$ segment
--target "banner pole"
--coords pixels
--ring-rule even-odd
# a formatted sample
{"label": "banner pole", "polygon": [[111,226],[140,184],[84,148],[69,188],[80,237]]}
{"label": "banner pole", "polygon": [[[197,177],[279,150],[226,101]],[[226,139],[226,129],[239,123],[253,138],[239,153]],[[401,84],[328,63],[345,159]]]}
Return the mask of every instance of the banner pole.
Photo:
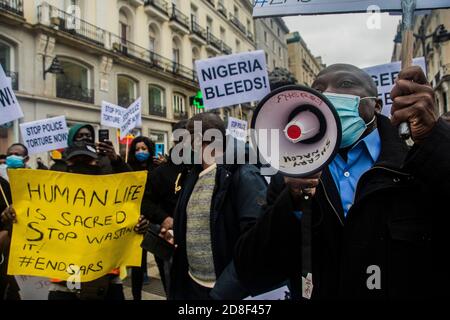
{"label": "banner pole", "polygon": [[[402,66],[402,70],[411,66],[413,60],[414,28],[413,24],[414,20],[414,14],[416,7],[416,0],[402,0],[401,4],[402,8],[402,55],[401,60]],[[411,137],[411,134],[409,124],[406,122],[404,122],[399,125],[399,134],[402,139],[407,140]]]}
{"label": "banner pole", "polygon": [[10,205],[5,193],[2,186],[1,185],[0,183],[0,190],[2,194],[2,196],[8,208],[9,206],[10,208]]}

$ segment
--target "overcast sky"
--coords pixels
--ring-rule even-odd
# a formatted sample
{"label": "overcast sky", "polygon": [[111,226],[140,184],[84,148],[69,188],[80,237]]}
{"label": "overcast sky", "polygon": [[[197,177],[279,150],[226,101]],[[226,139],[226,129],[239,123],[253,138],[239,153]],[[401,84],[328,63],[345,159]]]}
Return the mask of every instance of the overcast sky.
{"label": "overcast sky", "polygon": [[367,21],[370,16],[369,14],[348,14],[286,17],[284,19],[288,26],[291,32],[298,31],[314,56],[322,56],[324,62],[328,65],[336,63],[351,63],[361,68],[390,62],[393,49],[393,41],[398,23],[401,18],[400,16],[389,16],[389,14],[384,13],[380,14],[381,29],[369,29],[367,26]]}

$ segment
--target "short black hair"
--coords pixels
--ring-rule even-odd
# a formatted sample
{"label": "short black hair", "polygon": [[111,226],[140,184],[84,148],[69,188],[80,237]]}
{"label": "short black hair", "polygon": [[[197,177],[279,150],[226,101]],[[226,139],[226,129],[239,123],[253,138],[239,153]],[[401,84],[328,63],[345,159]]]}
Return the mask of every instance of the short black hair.
{"label": "short black hair", "polygon": [[0,154],[0,159],[2,159],[2,160],[7,158],[7,155],[3,154]]}
{"label": "short black hair", "polygon": [[188,120],[182,120],[172,126],[172,131],[175,131],[179,129],[186,129],[187,124],[188,122]]}
{"label": "short black hair", "polygon": [[26,146],[20,143],[15,143],[11,145],[10,145],[7,151],[9,154],[9,152],[11,149],[12,148],[16,146],[22,147],[23,148],[25,152],[25,156],[28,156],[29,154],[28,150]]}
{"label": "short black hair", "polygon": [[201,113],[194,116],[190,119],[189,119],[187,123],[186,128],[190,133],[194,133],[194,122],[198,121],[202,123],[202,134],[204,134],[207,130],[211,129],[215,129],[219,130],[224,138],[226,134],[225,122],[216,114],[211,112],[204,112],[206,113]]}
{"label": "short black hair", "polygon": [[274,70],[269,73],[269,80],[271,91],[273,91],[278,88],[288,85],[294,85],[298,83],[298,81],[292,73],[288,70],[284,68],[275,67]]}

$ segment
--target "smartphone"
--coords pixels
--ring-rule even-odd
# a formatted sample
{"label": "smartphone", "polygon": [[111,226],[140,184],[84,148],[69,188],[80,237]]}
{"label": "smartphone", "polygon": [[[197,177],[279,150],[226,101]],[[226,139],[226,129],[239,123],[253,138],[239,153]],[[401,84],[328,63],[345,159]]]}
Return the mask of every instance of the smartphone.
{"label": "smartphone", "polygon": [[100,129],[99,132],[99,142],[102,142],[109,141],[109,130],[107,129]]}
{"label": "smartphone", "polygon": [[156,225],[151,225],[144,238],[141,244],[142,248],[147,251],[154,254],[157,257],[163,259],[161,260],[169,261],[173,255],[175,250],[175,246],[171,244],[164,239],[159,236],[159,229]]}

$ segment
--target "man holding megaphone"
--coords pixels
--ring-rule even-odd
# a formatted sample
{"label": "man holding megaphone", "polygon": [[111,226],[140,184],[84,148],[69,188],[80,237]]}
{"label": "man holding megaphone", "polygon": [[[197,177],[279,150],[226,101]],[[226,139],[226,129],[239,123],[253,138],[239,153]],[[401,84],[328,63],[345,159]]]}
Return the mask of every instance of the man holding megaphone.
{"label": "man holding megaphone", "polygon": [[[292,170],[280,173],[272,178],[267,197],[267,211],[257,224],[242,237],[237,246],[235,257],[236,269],[241,280],[257,295],[289,279],[294,298],[331,299],[390,299],[442,297],[449,279],[442,256],[449,243],[444,237],[449,220],[448,210],[444,209],[444,201],[450,197],[450,125],[435,115],[435,98],[433,90],[419,67],[406,68],[400,74],[391,94],[393,103],[391,120],[381,115],[382,103],[377,97],[377,88],[372,78],[360,69],[351,65],[337,64],[322,70],[311,87],[324,95],[332,105],[340,120],[337,131],[342,133],[336,141],[338,150],[326,165],[296,177]],[[397,126],[403,122],[409,123],[414,144],[410,149],[399,136]],[[266,118],[253,121],[269,126],[274,121]],[[267,113],[256,111],[257,118]],[[292,149],[305,147],[296,143]],[[280,154],[286,150],[280,147]]]}

